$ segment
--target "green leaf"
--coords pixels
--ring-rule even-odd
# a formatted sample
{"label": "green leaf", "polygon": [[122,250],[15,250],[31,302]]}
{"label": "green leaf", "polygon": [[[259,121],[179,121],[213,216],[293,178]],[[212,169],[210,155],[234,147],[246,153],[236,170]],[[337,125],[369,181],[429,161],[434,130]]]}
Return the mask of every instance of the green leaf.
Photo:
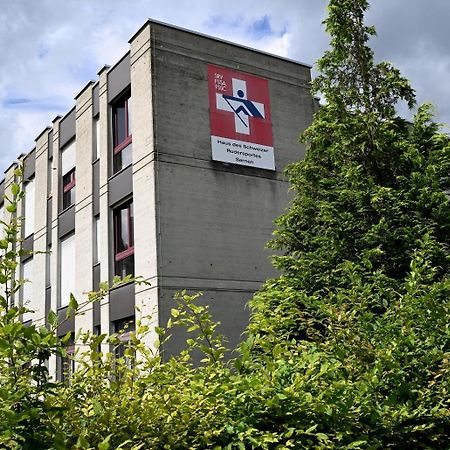
{"label": "green leaf", "polygon": [[314,425],[308,428],[305,432],[307,434],[309,434],[313,432],[318,426],[318,424],[314,424]]}
{"label": "green leaf", "polygon": [[11,191],[14,196],[16,196],[18,195],[20,191],[20,187],[19,184],[15,183],[12,183],[11,186]]}
{"label": "green leaf", "polygon": [[61,339],[61,343],[64,345],[68,344],[70,340],[72,337],[72,332],[68,331]]}
{"label": "green leaf", "polygon": [[347,448],[351,449],[356,448],[358,448],[362,446],[366,446],[367,445],[367,441],[365,440],[357,440],[359,441],[355,441],[349,444]]}
{"label": "green leaf", "polygon": [[68,307],[75,311],[78,309],[78,305],[79,306],[77,301],[72,293],[70,293],[70,298],[69,302]]}
{"label": "green leaf", "polygon": [[50,310],[47,318],[48,322],[51,326],[56,327],[58,324],[58,317],[56,313],[52,310]]}
{"label": "green leaf", "polygon": [[316,433],[315,436],[321,441],[329,441],[329,439],[328,435],[318,432],[320,433]]}
{"label": "green leaf", "polygon": [[98,449],[101,450],[109,450],[110,448],[110,441],[113,435],[114,434],[109,434],[104,440],[98,444]]}

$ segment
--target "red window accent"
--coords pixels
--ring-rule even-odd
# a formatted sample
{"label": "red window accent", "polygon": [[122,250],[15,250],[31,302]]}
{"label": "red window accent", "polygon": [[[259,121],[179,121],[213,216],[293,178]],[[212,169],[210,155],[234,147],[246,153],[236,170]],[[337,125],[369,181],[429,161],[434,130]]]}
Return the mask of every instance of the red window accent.
{"label": "red window accent", "polygon": [[127,138],[114,148],[114,153],[115,155],[119,153],[125,148],[132,142],[132,136],[128,136]]}
{"label": "red window accent", "polygon": [[133,247],[129,247],[129,248],[121,252],[116,253],[115,255],[115,259],[116,261],[120,261],[134,254],[134,245]]}
{"label": "red window accent", "polygon": [[130,99],[130,94],[128,93],[113,104],[112,114],[113,122],[113,151],[114,173],[131,164],[131,149],[132,137],[131,132]]}
{"label": "red window accent", "polygon": [[67,173],[63,178],[63,192],[65,193],[67,192],[74,187],[76,183],[75,176],[75,169],[73,169]]}
{"label": "red window accent", "polygon": [[114,244],[115,248],[114,252],[115,258],[115,274],[123,278],[127,275],[134,275],[134,231],[133,202],[131,201],[120,206],[114,210]]}
{"label": "red window accent", "polygon": [[75,167],[63,176],[63,210],[74,204],[75,200],[75,187],[76,183],[75,174]]}

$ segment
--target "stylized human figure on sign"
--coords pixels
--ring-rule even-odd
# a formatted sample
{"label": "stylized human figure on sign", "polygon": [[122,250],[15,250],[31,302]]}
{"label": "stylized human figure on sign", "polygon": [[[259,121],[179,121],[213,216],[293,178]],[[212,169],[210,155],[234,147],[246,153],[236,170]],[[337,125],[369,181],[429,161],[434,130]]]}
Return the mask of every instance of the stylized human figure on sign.
{"label": "stylized human figure on sign", "polygon": [[[248,116],[252,116],[258,118],[263,118],[263,116],[252,101],[244,98],[244,93],[240,88],[237,92],[237,97],[227,95],[223,94],[223,97],[234,111],[237,116],[242,112]],[[236,109],[234,109],[230,101],[239,102],[243,104]]]}
{"label": "stylized human figure on sign", "polygon": [[237,133],[250,134],[249,121],[249,117],[253,117],[259,119],[264,119],[264,106],[262,103],[254,102],[247,98],[246,91],[246,83],[245,81],[233,78],[232,80],[233,90],[233,95],[222,94],[216,93],[217,108],[223,110],[234,113],[235,117],[235,130]]}

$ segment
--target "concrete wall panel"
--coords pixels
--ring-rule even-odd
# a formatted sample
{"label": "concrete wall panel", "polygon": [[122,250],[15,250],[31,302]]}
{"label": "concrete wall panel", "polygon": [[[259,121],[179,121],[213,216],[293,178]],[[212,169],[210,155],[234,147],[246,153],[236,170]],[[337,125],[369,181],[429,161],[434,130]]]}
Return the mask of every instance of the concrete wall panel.
{"label": "concrete wall panel", "polygon": [[[160,324],[164,324],[168,318],[169,293],[185,288],[206,292],[202,301],[210,305],[213,315],[223,323],[223,330],[235,344],[249,318],[243,306],[268,277],[277,275],[270,261],[271,252],[264,248],[275,227],[273,221],[287,206],[290,198],[289,187],[282,172],[287,165],[304,157],[304,147],[298,143],[299,134],[310,124],[314,103],[309,91],[310,71],[308,67],[215,40],[152,24],[154,32],[154,115],[157,156],[157,188],[159,241]],[[207,70],[208,64],[215,64],[268,79],[273,129],[276,171],[269,171],[211,161],[211,149]],[[183,340],[180,334],[173,342],[173,349],[179,348]]]}
{"label": "concrete wall panel", "polygon": [[[246,305],[253,293],[248,291],[235,291],[205,290],[202,296],[197,300],[197,304],[202,305],[208,305],[213,320],[220,321],[218,332],[222,334],[228,342],[227,346],[231,351],[237,346],[241,339],[242,334],[248,322],[250,312]],[[184,348],[186,348],[186,338],[191,337],[184,329],[175,327],[170,330],[172,337],[164,347],[164,358],[166,359],[171,355],[177,354]],[[165,327],[170,316],[170,309],[176,307],[176,303],[173,298],[176,291],[172,289],[162,289],[160,293],[160,320],[161,326]],[[194,294],[196,290],[192,290],[187,293]]]}
{"label": "concrete wall panel", "polygon": [[60,123],[59,136],[59,148],[62,148],[68,143],[75,137],[75,130],[76,126],[75,123],[76,119],[75,114],[75,106],[65,117],[61,119]]}
{"label": "concrete wall panel", "polygon": [[130,56],[128,52],[116,65],[109,70],[108,75],[108,101],[111,102],[125,90],[130,84]]}
{"label": "concrete wall panel", "polygon": [[161,272],[163,276],[255,281],[264,281],[268,275],[275,275],[269,259],[270,252],[263,250],[274,228],[273,220],[284,208],[287,198],[288,184],[282,181],[241,175],[178,164],[163,163],[159,167],[159,190],[161,202],[160,215],[161,241]]}

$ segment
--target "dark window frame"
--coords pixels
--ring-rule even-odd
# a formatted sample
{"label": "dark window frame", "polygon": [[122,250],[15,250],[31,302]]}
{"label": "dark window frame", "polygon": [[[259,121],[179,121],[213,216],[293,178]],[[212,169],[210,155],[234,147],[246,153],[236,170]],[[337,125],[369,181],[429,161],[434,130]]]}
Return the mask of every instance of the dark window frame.
{"label": "dark window frame", "polygon": [[[128,165],[123,165],[121,157],[122,155],[122,151],[126,149],[132,142],[132,136],[130,124],[129,103],[131,96],[131,92],[129,91],[112,104],[112,117],[113,139],[113,172],[117,173]],[[124,121],[119,121],[119,108],[124,108]],[[119,131],[123,126],[123,133],[124,137],[119,143]]]}
{"label": "dark window frame", "polygon": [[[120,271],[119,268],[119,264],[126,259],[134,255],[134,219],[133,200],[131,199],[113,209],[114,235],[114,271],[115,275],[119,275]],[[122,234],[121,219],[121,214],[125,209],[127,212],[127,219],[128,241],[124,250],[119,250],[120,246],[119,240]],[[130,275],[134,275],[134,262],[133,265],[133,273]]]}
{"label": "dark window frame", "polygon": [[61,382],[66,383],[70,382],[71,377],[75,371],[75,362],[74,358],[75,350],[74,336],[72,335],[69,340],[65,347],[66,356],[57,355],[57,359],[56,376],[57,380]]}
{"label": "dark window frame", "polygon": [[[28,238],[34,234],[35,223],[35,217],[32,218],[33,228],[33,232],[26,234],[26,220],[30,221],[30,218],[27,219],[26,215],[27,203],[27,196],[26,194],[23,201],[22,212],[23,219],[22,229],[21,234],[22,232],[22,238],[24,239]],[[23,188],[24,193],[27,194],[27,190],[30,184],[35,182],[35,173],[30,178],[24,181]],[[34,185],[33,203],[35,204],[36,194],[36,186]],[[35,215],[37,211],[33,211]],[[1,220],[5,220],[2,217]]]}
{"label": "dark window frame", "polygon": [[63,175],[62,180],[63,198],[62,209],[64,210],[72,206],[75,202],[74,198],[72,198],[72,190],[75,188],[76,184],[75,168],[73,168]]}
{"label": "dark window frame", "polygon": [[133,361],[126,357],[125,354],[126,349],[129,347],[131,339],[131,335],[136,332],[136,320],[134,316],[131,316],[126,318],[115,321],[113,323],[114,332],[117,336],[119,343],[115,346],[114,351],[115,359],[124,358],[128,368],[133,368]]}

